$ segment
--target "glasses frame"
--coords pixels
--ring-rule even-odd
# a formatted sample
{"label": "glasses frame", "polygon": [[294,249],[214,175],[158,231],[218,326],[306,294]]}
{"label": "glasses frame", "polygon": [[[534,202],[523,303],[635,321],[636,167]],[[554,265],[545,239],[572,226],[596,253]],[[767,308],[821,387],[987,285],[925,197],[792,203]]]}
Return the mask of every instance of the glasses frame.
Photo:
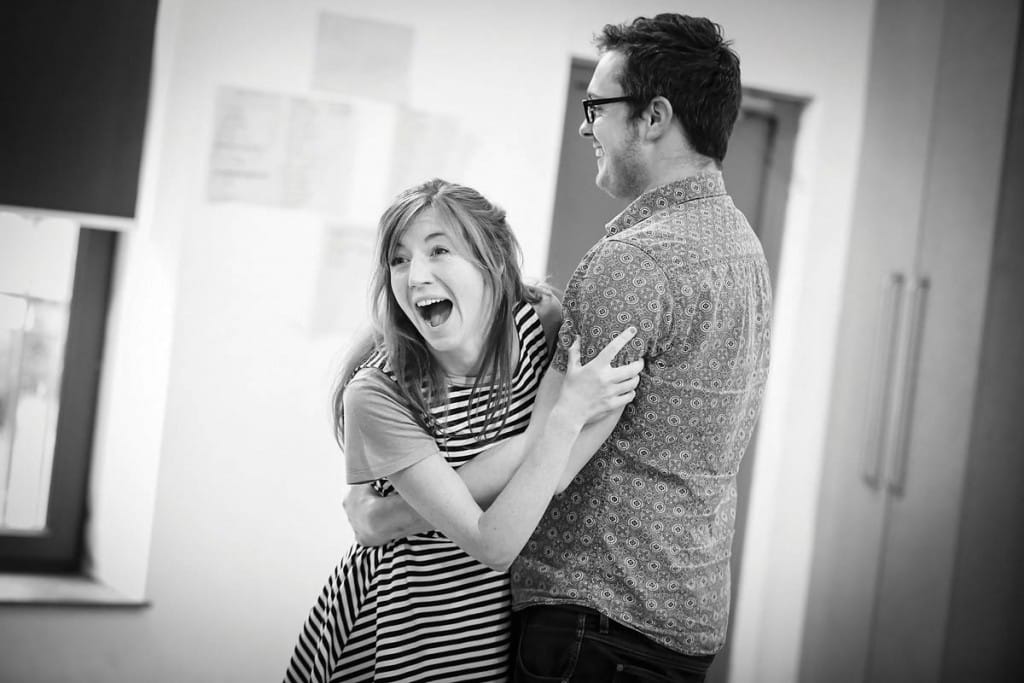
{"label": "glasses frame", "polygon": [[592,108],[599,105],[629,101],[634,101],[636,97],[630,96],[618,96],[620,97],[582,99],[581,103],[583,108],[585,121],[589,124],[593,124],[595,119]]}

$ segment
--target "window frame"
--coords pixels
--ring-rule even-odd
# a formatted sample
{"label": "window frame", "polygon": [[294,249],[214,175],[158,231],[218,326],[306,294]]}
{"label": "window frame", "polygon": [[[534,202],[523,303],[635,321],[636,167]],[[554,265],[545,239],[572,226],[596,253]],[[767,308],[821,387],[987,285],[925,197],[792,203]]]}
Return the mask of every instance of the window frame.
{"label": "window frame", "polygon": [[[112,608],[143,608],[149,605],[147,583],[154,529],[163,434],[170,381],[180,249],[179,224],[169,211],[158,211],[159,149],[166,127],[176,35],[180,22],[180,4],[155,0],[117,0],[99,9],[93,6],[69,22],[65,6],[55,0],[41,0],[44,8],[18,15],[20,20],[55,10],[54,21],[43,21],[42,35],[47,43],[60,42],[57,29],[69,30],[72,42],[82,48],[71,53],[75,58],[109,52],[105,49],[93,50],[74,41],[85,27],[96,33],[111,27],[103,12],[115,15],[114,24],[124,26],[123,14],[150,13],[154,18],[127,30],[114,29],[103,40],[142,39],[153,41],[137,59],[146,61],[147,84],[134,95],[146,100],[142,152],[137,177],[130,178],[134,210],[129,217],[100,205],[54,201],[61,193],[56,174],[64,176],[68,160],[85,149],[96,149],[96,144],[48,144],[28,159],[49,161],[48,170],[30,181],[46,189],[39,204],[0,190],[0,210],[65,218],[84,226],[116,232],[116,256],[112,268],[101,375],[98,382],[90,463],[88,468],[77,569],[62,573],[0,571],[0,606],[82,606]],[[52,104],[54,92],[78,90],[63,77],[72,72],[32,68],[30,82],[46,85],[19,93],[23,100],[33,94]],[[120,108],[122,97],[105,95],[90,102]],[[82,88],[88,88],[103,69],[88,69]],[[120,145],[127,131],[121,125],[111,142]],[[42,118],[28,117],[30,124],[47,128]],[[92,165],[89,172],[109,176],[105,168]],[[14,129],[0,125],[1,137],[6,140]],[[75,109],[71,118],[78,130],[81,112]],[[58,139],[44,131],[41,140],[46,144]],[[100,144],[98,153],[103,159],[111,150]],[[18,70],[22,62],[5,61]]]}
{"label": "window frame", "polygon": [[80,227],[78,240],[60,387],[60,405],[57,423],[45,529],[39,533],[0,529],[0,572],[80,573],[83,563],[83,538],[87,508],[86,504],[104,346],[117,240],[117,232]]}

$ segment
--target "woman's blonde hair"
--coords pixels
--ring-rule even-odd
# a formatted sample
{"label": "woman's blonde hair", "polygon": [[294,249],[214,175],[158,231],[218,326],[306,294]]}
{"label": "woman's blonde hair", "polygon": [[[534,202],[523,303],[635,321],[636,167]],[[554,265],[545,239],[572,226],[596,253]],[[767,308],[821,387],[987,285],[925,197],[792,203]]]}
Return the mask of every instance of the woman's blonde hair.
{"label": "woman's blonde hair", "polygon": [[434,358],[429,346],[399,306],[391,290],[391,259],[399,241],[412,223],[426,211],[433,210],[437,219],[451,228],[455,237],[465,245],[467,254],[483,275],[493,318],[485,337],[483,356],[470,397],[470,404],[487,388],[487,408],[484,421],[488,431],[498,432],[505,421],[505,411],[515,369],[512,358],[515,334],[514,308],[519,301],[538,302],[546,290],[523,282],[520,266],[521,249],[506,220],[505,212],[474,189],[439,179],[434,179],[402,192],[380,218],[375,253],[375,269],[370,288],[373,329],[358,341],[347,356],[332,396],[336,440],[342,445],[344,436],[343,393],[348,382],[361,363],[378,347],[384,348],[401,392],[426,430],[435,425],[430,408],[442,405],[448,395],[445,373]]}

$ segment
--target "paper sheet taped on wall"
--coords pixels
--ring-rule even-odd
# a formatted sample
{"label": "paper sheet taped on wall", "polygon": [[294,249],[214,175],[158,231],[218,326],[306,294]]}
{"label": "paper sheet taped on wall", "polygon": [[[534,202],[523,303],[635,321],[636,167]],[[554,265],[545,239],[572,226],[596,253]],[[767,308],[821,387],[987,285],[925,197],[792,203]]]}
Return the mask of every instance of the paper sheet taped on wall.
{"label": "paper sheet taped on wall", "polygon": [[314,100],[278,94],[222,86],[217,95],[213,146],[208,187],[208,198],[212,201],[236,201],[292,208],[310,209],[338,215],[344,213],[351,184],[355,137],[352,107],[346,103]]}
{"label": "paper sheet taped on wall", "polygon": [[313,86],[343,94],[397,103],[407,101],[413,36],[412,27],[322,12],[319,18],[314,61]]}

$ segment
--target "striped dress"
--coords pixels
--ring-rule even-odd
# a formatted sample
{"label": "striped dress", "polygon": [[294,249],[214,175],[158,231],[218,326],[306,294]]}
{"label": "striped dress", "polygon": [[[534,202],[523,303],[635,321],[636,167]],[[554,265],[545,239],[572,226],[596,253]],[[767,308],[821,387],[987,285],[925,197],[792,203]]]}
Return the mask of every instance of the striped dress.
{"label": "striped dress", "polygon": [[[497,572],[476,561],[441,533],[433,531],[398,539],[376,548],[353,545],[327,581],[299,636],[285,679],[289,683],[339,681],[399,681],[403,683],[418,681],[504,681],[509,677],[510,617],[510,586],[507,572]],[[450,386],[447,404],[432,411],[441,428],[431,435],[450,464],[456,468],[496,443],[526,430],[540,380],[549,361],[541,320],[532,305],[521,301],[514,311],[520,351],[507,420],[499,435],[483,439],[480,428],[488,394],[479,390],[473,406],[467,405],[471,387]],[[374,353],[361,367],[376,367],[395,380],[383,353]],[[386,478],[372,484],[384,496],[394,491]]]}

